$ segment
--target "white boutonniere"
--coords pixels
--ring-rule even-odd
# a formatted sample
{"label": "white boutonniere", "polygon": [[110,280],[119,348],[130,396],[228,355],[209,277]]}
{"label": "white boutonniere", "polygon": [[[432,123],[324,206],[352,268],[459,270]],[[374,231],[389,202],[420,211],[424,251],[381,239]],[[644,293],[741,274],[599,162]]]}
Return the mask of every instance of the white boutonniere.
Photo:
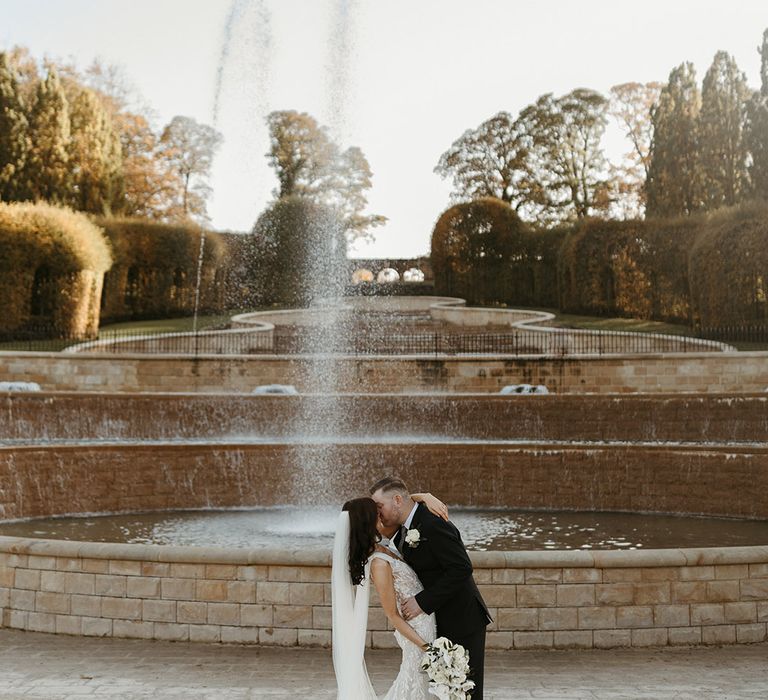
{"label": "white boutonniere", "polygon": [[415,528],[408,530],[405,538],[405,542],[409,547],[414,548],[418,547],[421,541],[421,536],[419,530]]}

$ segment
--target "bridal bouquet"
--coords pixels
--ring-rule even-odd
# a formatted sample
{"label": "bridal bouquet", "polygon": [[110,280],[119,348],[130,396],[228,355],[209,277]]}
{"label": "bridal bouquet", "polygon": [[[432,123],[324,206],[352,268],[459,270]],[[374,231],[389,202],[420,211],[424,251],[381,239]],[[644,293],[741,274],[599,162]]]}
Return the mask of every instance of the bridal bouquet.
{"label": "bridal bouquet", "polygon": [[429,678],[429,692],[442,700],[466,700],[475,685],[473,681],[467,680],[467,675],[469,671],[469,653],[460,645],[453,644],[447,637],[439,637],[429,645],[424,655],[421,665],[421,669],[426,672]]}

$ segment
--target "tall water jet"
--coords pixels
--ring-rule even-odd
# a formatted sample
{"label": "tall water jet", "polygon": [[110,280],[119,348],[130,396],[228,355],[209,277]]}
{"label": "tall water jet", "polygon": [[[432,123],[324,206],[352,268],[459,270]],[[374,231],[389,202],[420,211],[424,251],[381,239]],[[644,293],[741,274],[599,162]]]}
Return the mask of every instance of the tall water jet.
{"label": "tall water jet", "polygon": [[229,186],[217,189],[212,206],[219,210],[238,209],[245,201],[252,206],[250,221],[255,221],[263,202],[269,197],[270,185],[260,173],[268,142],[265,119],[270,110],[273,62],[275,47],[272,25],[272,14],[266,0],[233,0],[224,27],[218,64],[216,69],[212,115],[213,126],[224,135],[224,142],[214,165],[214,180],[226,180]]}
{"label": "tall water jet", "polygon": [[[296,485],[297,500],[319,497],[326,502],[339,494],[328,493],[331,473],[338,464],[339,454],[332,438],[341,434],[344,417],[336,397],[340,386],[338,355],[348,353],[351,334],[350,311],[344,303],[344,288],[348,275],[346,256],[346,231],[339,229],[339,217],[324,217],[321,227],[326,244],[321,251],[306,249],[305,254],[310,263],[307,267],[311,276],[311,306],[316,309],[321,321],[302,337],[301,350],[312,359],[306,364],[309,375],[304,382],[314,392],[325,396],[322,411],[311,410],[304,402],[296,421],[296,433],[300,436],[329,436],[329,441],[298,447],[296,457],[301,468]],[[328,126],[333,141],[346,145],[349,136],[348,111],[351,89],[351,59],[353,40],[353,3],[349,0],[333,0],[332,18],[328,32],[324,107],[321,121]]]}

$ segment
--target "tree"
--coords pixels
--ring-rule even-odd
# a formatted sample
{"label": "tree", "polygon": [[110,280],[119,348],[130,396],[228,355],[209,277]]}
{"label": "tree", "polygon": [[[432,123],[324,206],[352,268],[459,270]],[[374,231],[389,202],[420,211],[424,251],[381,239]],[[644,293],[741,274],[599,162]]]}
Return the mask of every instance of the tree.
{"label": "tree", "polygon": [[70,129],[69,106],[63,89],[55,69],[51,66],[45,79],[38,85],[34,102],[29,115],[29,133],[31,146],[26,169],[26,179],[32,199],[39,199],[62,204],[68,204],[72,201],[73,193],[69,151]]}
{"label": "tree", "polygon": [[703,199],[707,209],[714,209],[723,206],[732,206],[743,199],[748,188],[747,151],[744,134],[746,103],[749,95],[744,73],[739,70],[735,61],[727,52],[720,51],[715,55],[712,65],[705,75],[702,88],[702,104],[699,116],[700,154],[700,167]]}
{"label": "tree", "polygon": [[119,129],[122,154],[124,193],[120,208],[120,212],[128,216],[133,216],[164,220],[172,220],[180,217],[177,206],[180,184],[178,175],[171,171],[168,163],[158,156],[158,137],[143,116],[127,112],[120,114]]}
{"label": "tree", "polygon": [[616,121],[631,144],[631,149],[624,154],[622,163],[613,169],[611,180],[616,190],[617,209],[623,213],[625,218],[638,218],[645,210],[646,199],[645,184],[647,180],[650,162],[650,146],[652,134],[651,112],[658,100],[662,84],[654,82],[646,83],[630,82],[613,86],[610,90],[608,112]]}
{"label": "tree", "polygon": [[164,129],[160,140],[159,157],[166,161],[170,167],[178,176],[180,184],[178,207],[182,218],[195,216],[203,220],[207,220],[206,201],[212,191],[208,184],[213,158],[222,141],[222,135],[211,127],[200,123],[189,117],[177,116]]}
{"label": "tree", "polygon": [[26,198],[23,183],[23,175],[29,147],[27,132],[28,124],[16,74],[6,54],[0,52],[0,201],[12,201]]}
{"label": "tree", "polygon": [[768,200],[768,28],[763,35],[762,46],[758,48],[761,58],[761,89],[753,93],[747,105],[745,133],[745,139],[750,158],[749,172],[752,196],[757,199]]}
{"label": "tree", "polygon": [[329,137],[326,129],[318,124],[309,114],[292,111],[276,111],[268,115],[267,120],[270,136],[270,150],[267,157],[278,178],[278,187],[273,193],[277,200],[297,195],[336,209],[339,213],[350,237],[371,238],[370,229],[385,222],[387,218],[377,215],[368,215],[363,213],[368,201],[365,193],[371,186],[371,169],[363,153],[358,147],[351,147],[343,151]]}
{"label": "tree", "polygon": [[526,166],[528,153],[519,130],[519,126],[508,112],[500,112],[475,128],[465,131],[441,157],[434,171],[444,179],[449,178],[453,180],[453,200],[463,201],[487,197],[492,197],[507,203],[517,211],[533,198],[533,191],[536,186],[531,180]]}
{"label": "tree", "polygon": [[109,214],[120,208],[123,194],[123,171],[121,143],[110,116],[95,93],[83,87],[72,102],[71,113],[71,130],[70,161],[73,174],[75,191],[73,204],[78,210],[98,214]]}
{"label": "tree", "polygon": [[658,104],[652,111],[653,133],[647,184],[647,215],[662,217],[690,214],[702,208],[701,181],[699,169],[699,144],[698,119],[701,103],[694,67],[691,63],[684,63],[671,71],[668,82],[661,91]]}
{"label": "tree", "polygon": [[531,202],[535,220],[549,224],[584,218],[607,208],[608,183],[606,179],[606,162],[600,145],[606,122],[607,100],[599,93],[586,89],[578,89],[557,99],[548,93],[522,111],[518,119],[518,125],[528,154],[527,169],[532,180],[541,183],[542,189],[540,200]]}

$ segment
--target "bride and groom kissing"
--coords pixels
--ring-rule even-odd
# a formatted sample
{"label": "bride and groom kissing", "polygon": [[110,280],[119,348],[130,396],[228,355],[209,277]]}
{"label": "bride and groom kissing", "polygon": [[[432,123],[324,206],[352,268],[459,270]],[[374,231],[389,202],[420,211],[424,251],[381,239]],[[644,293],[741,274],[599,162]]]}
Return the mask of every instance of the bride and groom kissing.
{"label": "bride and groom kissing", "polygon": [[333,658],[340,700],[377,700],[369,678],[364,659],[370,589],[372,582],[402,652],[401,669],[383,700],[429,700],[429,679],[421,669],[424,652],[437,637],[445,637],[469,651],[469,679],[474,682],[473,700],[482,700],[485,635],[490,616],[472,575],[472,566],[458,530],[448,519],[445,505],[430,494],[411,494],[401,479],[387,477],[371,486],[370,497],[347,500],[339,516],[334,542],[332,574]]}

